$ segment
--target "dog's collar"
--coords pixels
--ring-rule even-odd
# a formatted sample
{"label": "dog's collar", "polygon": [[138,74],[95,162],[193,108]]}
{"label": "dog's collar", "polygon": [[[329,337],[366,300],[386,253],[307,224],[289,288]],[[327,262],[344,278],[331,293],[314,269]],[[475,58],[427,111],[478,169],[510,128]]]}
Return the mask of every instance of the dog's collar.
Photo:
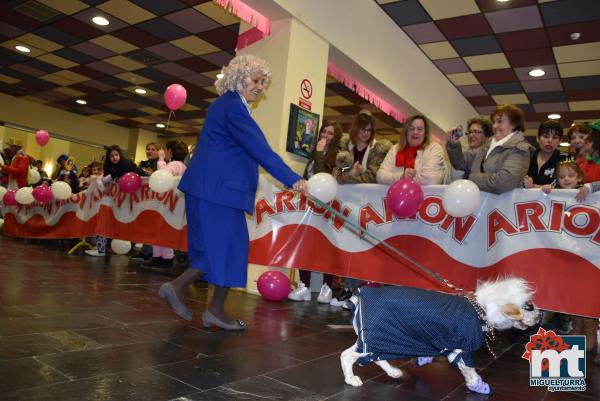
{"label": "dog's collar", "polygon": [[489,351],[495,360],[497,357],[491,346],[491,343],[495,342],[495,329],[491,326],[486,317],[485,309],[480,305],[477,301],[473,293],[472,292],[468,293],[460,294],[466,298],[473,307],[476,313],[479,318],[483,323],[482,328],[484,335],[486,346]]}

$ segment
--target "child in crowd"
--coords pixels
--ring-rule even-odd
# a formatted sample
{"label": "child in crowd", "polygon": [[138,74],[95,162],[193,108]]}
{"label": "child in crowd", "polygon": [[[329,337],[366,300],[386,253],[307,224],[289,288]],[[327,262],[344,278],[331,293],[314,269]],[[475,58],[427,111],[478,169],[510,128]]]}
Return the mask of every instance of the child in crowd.
{"label": "child in crowd", "polygon": [[90,182],[99,178],[97,177],[101,177],[104,175],[104,171],[103,166],[100,162],[94,162],[89,165],[91,172],[90,178]]}
{"label": "child in crowd", "polygon": [[[157,165],[158,169],[164,169],[168,171],[174,176],[182,176],[186,169],[186,166],[183,162],[188,154],[188,150],[187,146],[183,141],[173,140],[165,143],[165,149],[160,149],[158,152],[158,160]],[[152,246],[153,252],[152,259],[142,264],[143,267],[151,267],[170,268],[174,257],[174,253],[173,249],[159,246]],[[168,164],[165,160],[169,160]]]}
{"label": "child in crowd", "polygon": [[84,166],[82,169],[81,174],[79,177],[79,183],[80,191],[82,191],[86,190],[89,186],[91,182],[92,177],[91,176],[91,171],[90,166]]}
{"label": "child in crowd", "polygon": [[559,189],[575,189],[583,186],[585,178],[583,172],[576,162],[570,161],[559,162],[556,168],[555,175],[555,183],[543,185],[541,188],[544,193],[548,194],[552,191],[553,187]]}

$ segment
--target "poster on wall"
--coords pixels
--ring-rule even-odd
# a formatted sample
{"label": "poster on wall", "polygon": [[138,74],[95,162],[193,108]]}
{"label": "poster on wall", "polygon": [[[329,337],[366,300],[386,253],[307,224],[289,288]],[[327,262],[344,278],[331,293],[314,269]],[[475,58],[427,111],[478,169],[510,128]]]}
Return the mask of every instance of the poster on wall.
{"label": "poster on wall", "polygon": [[290,116],[288,126],[288,134],[287,138],[286,151],[305,158],[309,158],[315,146],[317,137],[319,120],[319,115],[304,109],[294,104],[290,104]]}

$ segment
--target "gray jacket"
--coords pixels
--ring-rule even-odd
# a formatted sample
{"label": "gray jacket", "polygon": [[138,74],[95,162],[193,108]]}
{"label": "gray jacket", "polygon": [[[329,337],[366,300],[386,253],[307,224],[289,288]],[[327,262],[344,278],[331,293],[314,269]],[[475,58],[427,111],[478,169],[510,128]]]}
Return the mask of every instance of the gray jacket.
{"label": "gray jacket", "polygon": [[469,171],[469,180],[473,181],[482,191],[498,194],[506,192],[521,186],[524,178],[528,171],[531,155],[534,149],[525,138],[522,132],[516,131],[512,137],[504,144],[493,149],[489,156],[485,158],[491,143],[491,138],[480,149],[463,151],[460,144],[453,145],[449,141],[446,146],[451,164],[455,169]]}

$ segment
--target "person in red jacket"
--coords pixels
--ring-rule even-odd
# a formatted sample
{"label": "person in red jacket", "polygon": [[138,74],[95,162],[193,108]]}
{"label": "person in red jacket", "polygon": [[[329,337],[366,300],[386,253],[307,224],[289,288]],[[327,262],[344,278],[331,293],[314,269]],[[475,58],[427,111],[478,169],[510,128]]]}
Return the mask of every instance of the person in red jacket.
{"label": "person in red jacket", "polygon": [[21,148],[20,148],[12,159],[10,166],[6,165],[2,166],[2,171],[9,174],[8,189],[16,189],[24,187],[28,185],[27,178],[28,180],[29,159]]}

